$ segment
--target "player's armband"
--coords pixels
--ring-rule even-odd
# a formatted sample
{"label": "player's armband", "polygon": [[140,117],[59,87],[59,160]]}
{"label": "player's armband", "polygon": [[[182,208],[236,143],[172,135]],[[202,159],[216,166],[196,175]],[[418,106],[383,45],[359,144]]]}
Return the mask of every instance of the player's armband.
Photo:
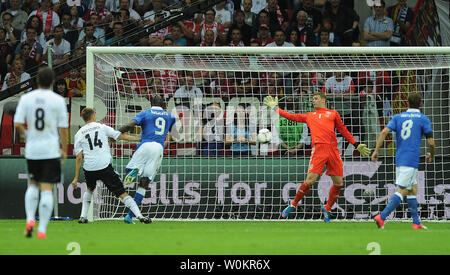
{"label": "player's armband", "polygon": [[430,133],[426,133],[424,134],[427,139],[430,138],[434,137],[433,136],[431,131]]}

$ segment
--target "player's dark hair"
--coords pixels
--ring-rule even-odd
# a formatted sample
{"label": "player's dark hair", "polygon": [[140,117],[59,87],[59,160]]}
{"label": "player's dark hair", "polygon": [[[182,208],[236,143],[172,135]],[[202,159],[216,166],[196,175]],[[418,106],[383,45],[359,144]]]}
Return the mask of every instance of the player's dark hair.
{"label": "player's dark hair", "polygon": [[412,108],[416,108],[416,109],[420,108],[421,103],[422,99],[421,95],[420,94],[416,92],[413,92],[409,94],[408,99],[409,107]]}
{"label": "player's dark hair", "polygon": [[95,110],[93,108],[89,108],[87,107],[83,109],[81,113],[81,116],[85,122],[89,121],[92,117],[94,113],[95,115]]}
{"label": "player's dark hair", "polygon": [[163,107],[164,105],[164,100],[162,96],[158,95],[154,95],[151,100],[152,106],[156,106]]}
{"label": "player's dark hair", "polygon": [[43,67],[39,69],[37,77],[37,82],[39,87],[44,88],[50,88],[55,78],[55,74],[54,74],[53,70],[48,67]]}

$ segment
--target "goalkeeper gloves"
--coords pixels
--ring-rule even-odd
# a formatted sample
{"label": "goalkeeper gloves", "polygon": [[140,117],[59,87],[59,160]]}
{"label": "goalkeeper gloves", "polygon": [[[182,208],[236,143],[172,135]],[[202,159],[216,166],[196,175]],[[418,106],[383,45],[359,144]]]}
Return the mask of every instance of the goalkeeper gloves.
{"label": "goalkeeper gloves", "polygon": [[278,105],[278,97],[266,96],[264,99],[264,104],[270,108],[272,109]]}
{"label": "goalkeeper gloves", "polygon": [[361,155],[365,157],[369,156],[371,151],[367,146],[368,145],[358,143],[354,145],[357,145],[357,149],[361,154]]}

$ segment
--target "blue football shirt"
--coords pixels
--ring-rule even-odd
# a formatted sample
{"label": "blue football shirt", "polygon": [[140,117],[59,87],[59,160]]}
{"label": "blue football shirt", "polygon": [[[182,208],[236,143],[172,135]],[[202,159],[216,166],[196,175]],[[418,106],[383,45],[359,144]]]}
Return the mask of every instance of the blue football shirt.
{"label": "blue football shirt", "polygon": [[396,166],[406,166],[418,169],[420,156],[420,146],[423,134],[428,134],[432,132],[431,124],[429,118],[423,114],[417,109],[408,109],[407,111],[394,116],[388,124],[387,127],[391,130],[396,132],[396,143],[397,147],[396,156]]}
{"label": "blue football shirt", "polygon": [[157,142],[161,144],[164,149],[164,143],[167,134],[171,129],[175,122],[175,117],[171,114],[159,107],[153,107],[145,111],[141,112],[132,119],[141,127],[142,131],[141,138],[141,142],[136,149],[140,147],[140,145],[146,142]]}

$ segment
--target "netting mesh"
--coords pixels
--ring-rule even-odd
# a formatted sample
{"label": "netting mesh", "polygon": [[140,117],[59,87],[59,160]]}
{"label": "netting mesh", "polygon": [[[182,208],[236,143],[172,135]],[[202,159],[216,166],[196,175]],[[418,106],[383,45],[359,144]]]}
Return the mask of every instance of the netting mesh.
{"label": "netting mesh", "polygon": [[[327,108],[338,110],[344,123],[357,141],[364,142],[373,150],[378,135],[393,115],[407,110],[407,95],[415,90],[422,95],[424,104],[422,110],[431,120],[437,147],[435,162],[428,164],[421,158],[418,179],[418,199],[421,218],[431,220],[447,220],[450,216],[450,199],[448,195],[449,165],[449,80],[450,55],[373,55],[306,55],[302,54],[288,55],[270,54],[258,55],[224,54],[202,55],[196,54],[96,54],[94,58],[94,96],[101,100],[105,112],[96,115],[104,123],[116,129],[128,123],[139,112],[150,108],[150,99],[154,94],[164,95],[167,110],[177,118],[173,132],[173,140],[165,150],[164,157],[158,176],[150,184],[141,206],[142,213],[153,218],[178,219],[279,219],[281,213],[306,178],[311,150],[311,136],[306,124],[290,121],[268,110],[262,101],[266,95],[278,96],[281,108],[293,113],[313,112],[312,94],[319,91],[327,92]],[[395,189],[395,133],[388,136],[376,163],[360,156],[358,151],[337,132],[338,144],[344,164],[344,187],[333,209],[339,219],[366,220],[384,208]],[[292,214],[292,219],[321,219],[320,207],[326,202],[332,182],[325,172]],[[97,190],[94,209],[94,219],[122,218],[129,211],[100,184]],[[118,142],[111,144],[115,169],[124,178],[125,168],[136,144]],[[258,130],[268,128],[274,137],[269,144],[261,144],[257,139]],[[402,205],[389,218],[408,219],[407,205]],[[138,184],[134,183],[126,189],[133,196]],[[427,146],[423,139],[421,153],[423,157]],[[140,128],[136,127],[132,133],[140,135]]]}

